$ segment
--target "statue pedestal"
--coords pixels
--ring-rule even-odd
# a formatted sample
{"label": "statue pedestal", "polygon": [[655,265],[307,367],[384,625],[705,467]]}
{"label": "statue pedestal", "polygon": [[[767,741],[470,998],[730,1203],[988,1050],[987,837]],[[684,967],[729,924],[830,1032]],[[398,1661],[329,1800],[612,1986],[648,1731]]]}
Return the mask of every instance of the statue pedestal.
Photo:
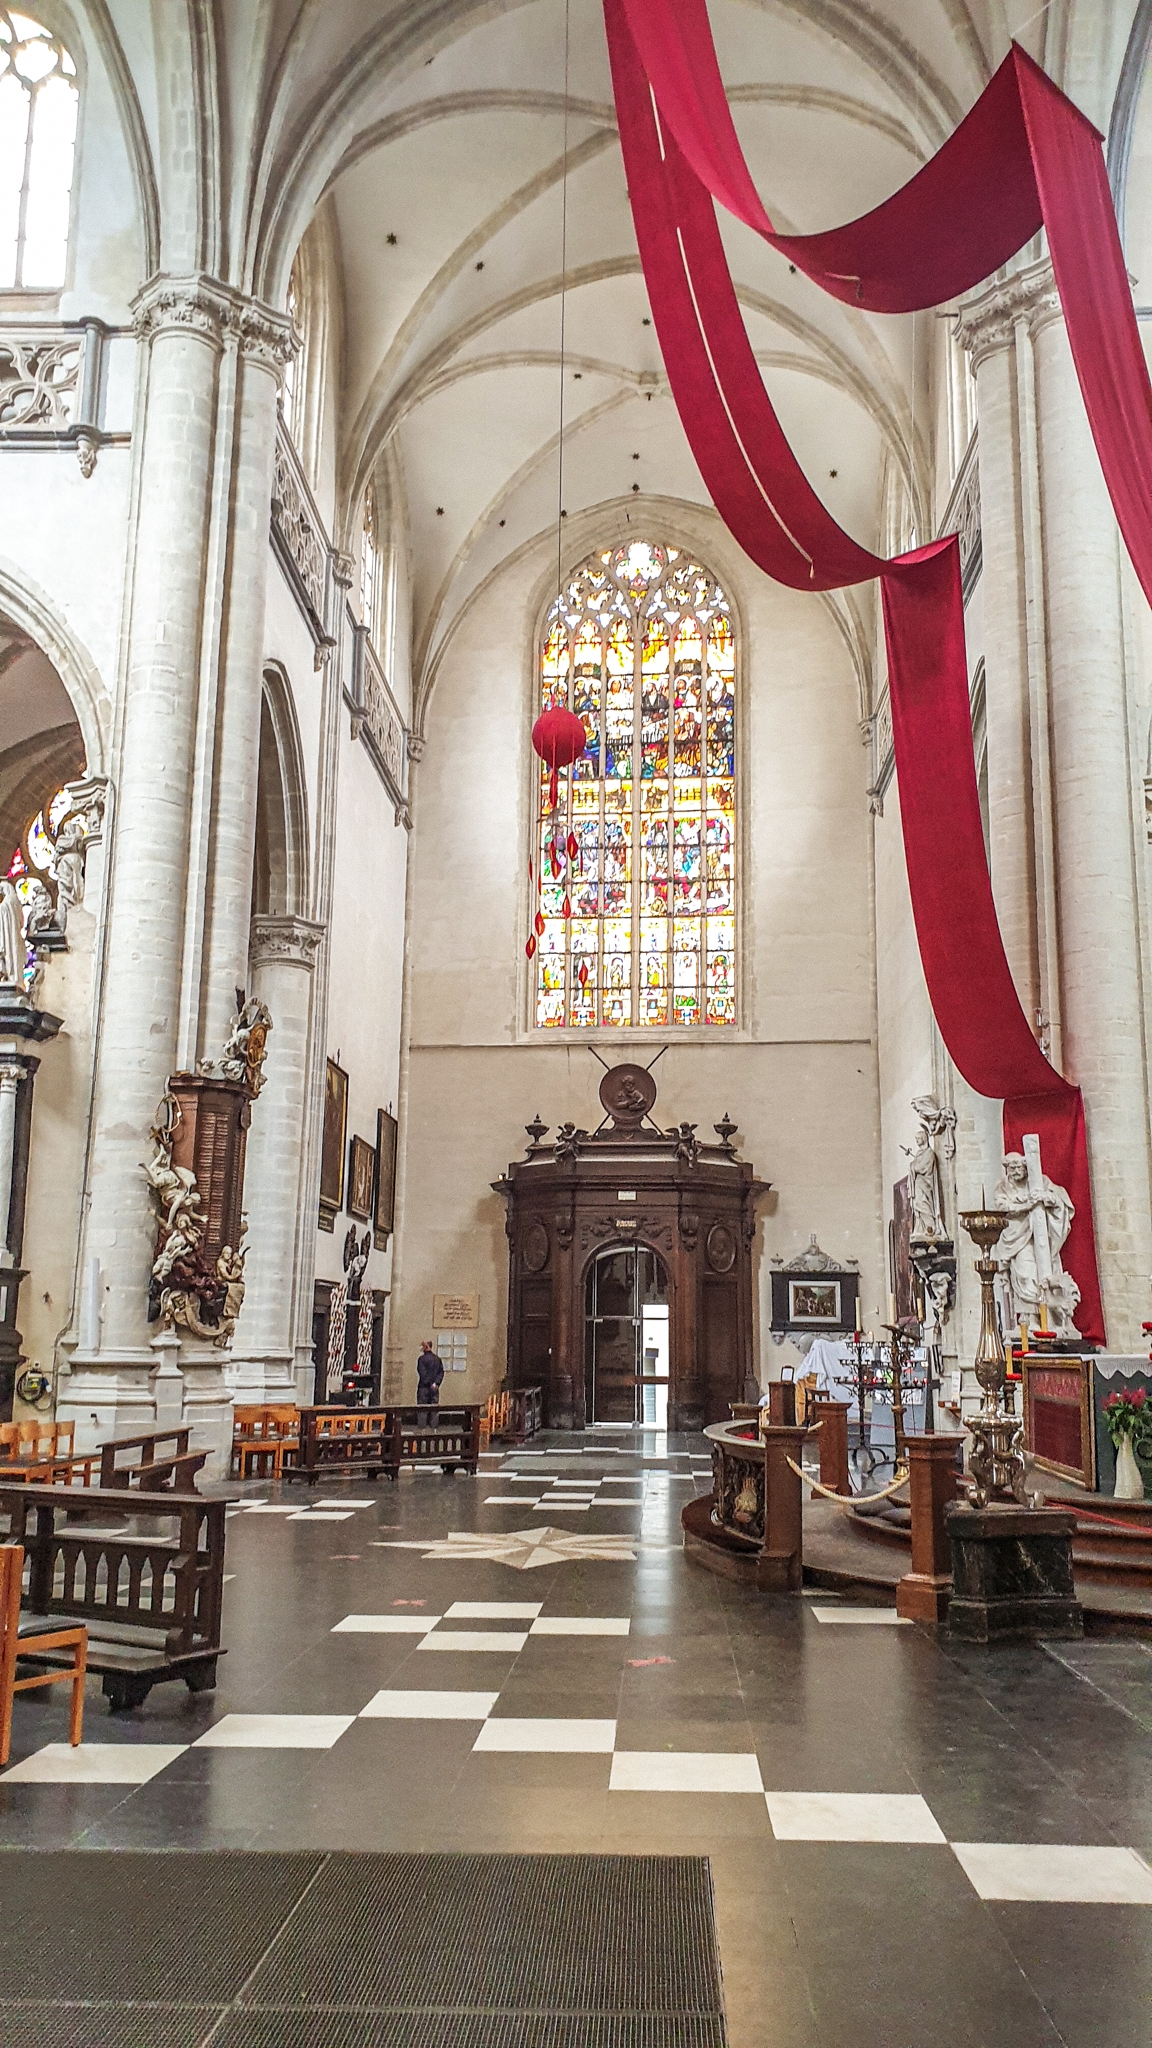
{"label": "statue pedestal", "polygon": [[948,1633],[959,1639],[985,1644],[1037,1636],[1078,1637],[1083,1634],[1083,1612],[1075,1596],[1071,1549],[1076,1520],[1074,1513],[1056,1509],[1029,1509],[1010,1504],[993,1504],[978,1510],[958,1503],[945,1509],[946,1523],[951,1548],[953,1589],[948,1611]]}
{"label": "statue pedestal", "polygon": [[961,1440],[957,1435],[934,1434],[911,1437],[908,1441],[909,1486],[912,1526],[912,1569],[896,1583],[896,1608],[898,1617],[938,1625],[946,1619],[953,1588],[948,1512],[957,1492],[956,1454]]}

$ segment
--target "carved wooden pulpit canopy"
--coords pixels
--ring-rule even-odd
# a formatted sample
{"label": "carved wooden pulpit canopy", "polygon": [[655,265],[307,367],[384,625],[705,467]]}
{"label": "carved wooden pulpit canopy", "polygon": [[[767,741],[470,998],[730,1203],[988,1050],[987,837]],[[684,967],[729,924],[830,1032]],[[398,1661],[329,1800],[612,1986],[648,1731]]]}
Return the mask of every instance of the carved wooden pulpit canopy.
{"label": "carved wooden pulpit canopy", "polygon": [[539,1116],[528,1127],[528,1154],[492,1185],[505,1199],[509,1253],[508,1385],[542,1384],[548,1427],[580,1429],[595,1423],[692,1430],[729,1417],[729,1403],[745,1398],[747,1380],[754,1376],[752,1255],[758,1198],[769,1188],[735,1152],[736,1126],[727,1115],[713,1127],[718,1142],[701,1143],[694,1123],[662,1130],[652,1116],[658,1090],[650,1071],[624,1063],[606,1071],[599,1091],[606,1118],[594,1133],[563,1123],[550,1144]]}

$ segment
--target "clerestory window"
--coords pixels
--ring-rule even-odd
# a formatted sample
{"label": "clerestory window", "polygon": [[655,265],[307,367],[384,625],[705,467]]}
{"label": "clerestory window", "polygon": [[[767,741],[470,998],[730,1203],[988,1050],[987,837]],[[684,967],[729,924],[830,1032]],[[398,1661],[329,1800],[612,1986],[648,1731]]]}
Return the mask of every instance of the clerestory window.
{"label": "clerestory window", "polygon": [[65,283],[78,100],[75,63],[64,45],[52,32],[29,17],[0,5],[0,289],[49,290]]}

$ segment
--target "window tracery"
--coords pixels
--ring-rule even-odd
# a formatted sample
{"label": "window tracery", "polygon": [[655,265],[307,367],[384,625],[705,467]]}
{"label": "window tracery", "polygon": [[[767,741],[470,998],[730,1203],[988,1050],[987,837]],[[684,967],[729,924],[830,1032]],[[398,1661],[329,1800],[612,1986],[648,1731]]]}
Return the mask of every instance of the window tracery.
{"label": "window tracery", "polygon": [[382,565],[379,541],[375,487],[371,485],[365,493],[360,552],[360,599],[361,619],[374,646],[378,646],[382,576]]}
{"label": "window tracery", "polygon": [[281,408],[285,424],[294,441],[298,441],[300,400],[303,378],[303,357],[306,344],[304,329],[304,307],[298,256],[291,268],[286,298],[286,309],[298,346],[288,357],[283,367],[281,383]]}
{"label": "window tracery", "polygon": [[678,549],[635,541],[596,554],[571,578],[547,615],[541,657],[540,708],[566,707],[582,718],[589,741],[584,757],[559,776],[559,821],[577,848],[568,876],[557,875],[545,849],[558,835],[548,824],[548,769],[542,766],[535,856],[541,877],[534,1019],[538,1027],[687,1027],[736,1023],[735,908],[735,642],[728,600],[712,576]]}
{"label": "window tracery", "polygon": [[55,289],[65,280],[78,100],[75,63],[63,43],[49,30],[25,14],[0,6],[0,289]]}

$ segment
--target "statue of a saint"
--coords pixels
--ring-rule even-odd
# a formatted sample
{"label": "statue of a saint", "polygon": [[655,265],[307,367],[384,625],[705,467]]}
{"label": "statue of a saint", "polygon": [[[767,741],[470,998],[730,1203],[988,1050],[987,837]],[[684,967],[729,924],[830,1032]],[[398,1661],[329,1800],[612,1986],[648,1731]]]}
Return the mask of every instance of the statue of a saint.
{"label": "statue of a saint", "polygon": [[76,813],[71,813],[62,823],[55,839],[53,868],[58,884],[59,899],[63,914],[60,919],[61,929],[68,909],[82,904],[84,896],[84,852],[85,832],[82,818]]}
{"label": "statue of a saint", "polygon": [[909,1161],[907,1178],[909,1201],[912,1214],[911,1240],[938,1240],[945,1236],[942,1211],[939,1164],[928,1126],[922,1122],[914,1148],[901,1147]]}
{"label": "statue of a saint", "polygon": [[15,988],[24,995],[24,976],[27,956],[23,928],[23,908],[15,885],[8,876],[0,880],[0,987]]}
{"label": "statue of a saint", "polygon": [[56,907],[49,891],[43,881],[34,877],[30,882],[25,931],[26,939],[34,943],[46,933],[63,930],[56,917]]}
{"label": "statue of a saint", "polygon": [[1073,1318],[1081,1295],[1074,1278],[1063,1270],[1060,1253],[1067,1239],[1075,1211],[1069,1194],[1041,1171],[1038,1137],[1024,1136],[1024,1153],[1008,1153],[1003,1160],[1004,1172],[994,1188],[991,1207],[1008,1213],[1009,1219],[995,1251],[1002,1279],[1001,1291],[1010,1324],[1040,1325],[1040,1309],[1045,1309],[1048,1326],[1064,1337],[1078,1337]]}

